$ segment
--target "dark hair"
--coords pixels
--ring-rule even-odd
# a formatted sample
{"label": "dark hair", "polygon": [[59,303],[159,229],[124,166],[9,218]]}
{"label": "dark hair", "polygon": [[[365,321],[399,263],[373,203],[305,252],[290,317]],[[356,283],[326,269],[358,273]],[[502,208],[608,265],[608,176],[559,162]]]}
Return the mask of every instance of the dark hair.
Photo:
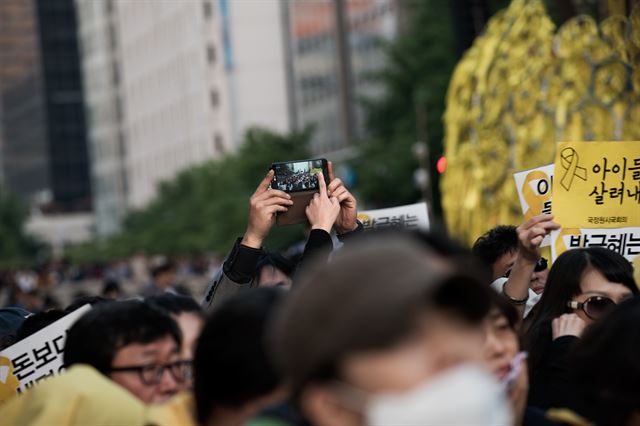
{"label": "dark hair", "polygon": [[293,262],[278,253],[268,253],[261,258],[257,264],[256,269],[256,275],[259,275],[260,271],[266,266],[271,266],[281,271],[286,275],[290,277],[293,273],[295,266]]}
{"label": "dark hair", "polygon": [[486,265],[491,267],[501,256],[517,249],[518,245],[518,237],[516,227],[511,225],[500,225],[491,229],[477,239],[472,248],[472,253]]}
{"label": "dark hair", "polygon": [[68,332],[64,353],[64,363],[66,367],[80,363],[89,364],[104,374],[108,374],[117,351],[132,343],[148,344],[168,336],[176,342],[177,346],[181,346],[182,337],[177,324],[168,314],[146,303],[134,300],[107,303],[96,306],[74,323]]}
{"label": "dark hair", "polygon": [[174,271],[175,269],[175,265],[173,261],[168,259],[163,259],[151,268],[151,276],[154,278],[161,274]]}
{"label": "dark hair", "polygon": [[121,287],[119,282],[113,279],[107,279],[103,284],[102,290],[101,294],[104,296],[109,293],[115,291],[120,293],[121,291]]}
{"label": "dark hair", "polygon": [[162,293],[164,294],[149,297],[145,299],[147,303],[166,312],[177,316],[183,313],[192,313],[204,318],[204,314],[199,304],[191,297],[167,293]]}
{"label": "dark hair", "polygon": [[498,293],[492,290],[490,297],[491,303],[491,309],[496,308],[500,315],[505,317],[507,321],[509,326],[514,332],[518,333],[519,326],[521,322],[521,318],[517,310],[505,297]]}
{"label": "dark hair", "polygon": [[623,302],[605,317],[587,330],[582,338],[576,345],[569,359],[571,368],[569,378],[575,389],[573,401],[568,406],[599,425],[606,426],[629,424],[628,420],[632,413],[640,411],[640,360],[636,355],[640,350],[640,298],[635,297]]}
{"label": "dark hair", "polygon": [[275,288],[259,288],[235,296],[227,300],[212,312],[201,333],[194,356],[194,393],[198,421],[204,424],[211,415],[215,407],[237,407],[256,398],[272,392],[278,385],[279,379],[267,354],[265,331],[270,318],[285,294],[282,290]]}
{"label": "dark hair", "polygon": [[82,296],[76,299],[69,305],[63,310],[67,313],[70,313],[83,306],[89,303],[92,307],[94,306],[106,303],[110,303],[114,300],[99,296],[93,296],[90,295],[86,296]]}
{"label": "dark hair", "polygon": [[16,332],[15,343],[37,332],[63,317],[67,314],[66,312],[58,309],[52,309],[47,311],[37,313],[27,317]]}
{"label": "dark hair", "polygon": [[532,373],[541,361],[551,341],[551,320],[571,311],[566,304],[581,293],[580,283],[584,274],[592,268],[598,271],[609,281],[621,284],[630,289],[633,294],[639,294],[633,275],[633,269],[630,263],[621,255],[608,249],[597,247],[591,247],[571,250],[565,252],[557,258],[550,270],[542,297],[536,306],[530,327],[524,340],[529,351],[529,366]]}

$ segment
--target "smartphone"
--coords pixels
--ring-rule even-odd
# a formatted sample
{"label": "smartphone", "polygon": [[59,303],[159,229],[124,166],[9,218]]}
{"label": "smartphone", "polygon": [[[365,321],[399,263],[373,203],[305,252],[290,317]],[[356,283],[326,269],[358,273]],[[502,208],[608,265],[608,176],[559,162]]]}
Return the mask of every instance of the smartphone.
{"label": "smartphone", "polygon": [[328,164],[327,159],[313,159],[273,163],[270,168],[274,170],[274,175],[271,187],[286,192],[290,194],[294,204],[290,206],[288,211],[284,213],[279,213],[276,218],[276,224],[281,225],[287,225],[305,222],[307,220],[305,210],[309,204],[314,194],[319,191],[318,173],[323,173],[326,185],[329,183]]}
{"label": "smartphone", "polygon": [[272,188],[284,191],[290,193],[319,190],[317,174],[322,172],[328,185],[328,164],[326,159],[313,159],[311,160],[306,160],[283,162],[273,163],[271,167],[274,171],[274,176],[272,184]]}

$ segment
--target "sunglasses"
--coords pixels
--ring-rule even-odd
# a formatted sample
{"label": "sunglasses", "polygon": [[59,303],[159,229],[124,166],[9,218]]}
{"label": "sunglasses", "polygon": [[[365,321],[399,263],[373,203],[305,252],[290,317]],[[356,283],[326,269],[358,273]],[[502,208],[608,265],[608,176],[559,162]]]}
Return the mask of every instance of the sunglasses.
{"label": "sunglasses", "polygon": [[[534,269],[534,272],[540,272],[546,270],[548,266],[548,262],[546,258],[542,257],[537,261],[537,262]],[[509,277],[512,270],[512,268],[509,268],[502,277],[507,278]]]}
{"label": "sunglasses", "polygon": [[600,296],[592,296],[585,300],[584,302],[570,301],[567,304],[568,307],[575,310],[580,309],[591,319],[595,320],[600,318],[614,307],[616,306],[616,303],[612,300],[606,297]]}

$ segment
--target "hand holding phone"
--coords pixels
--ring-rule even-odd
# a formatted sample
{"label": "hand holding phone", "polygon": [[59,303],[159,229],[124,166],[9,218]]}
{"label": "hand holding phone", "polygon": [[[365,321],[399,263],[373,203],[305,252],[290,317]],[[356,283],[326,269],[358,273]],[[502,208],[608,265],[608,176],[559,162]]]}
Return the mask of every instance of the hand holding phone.
{"label": "hand holding phone", "polygon": [[340,204],[337,198],[328,196],[325,181],[322,173],[318,173],[317,178],[319,186],[319,192],[315,193],[309,205],[306,207],[305,212],[312,229],[320,229],[325,230],[329,234],[340,212]]}
{"label": "hand holding phone", "polygon": [[262,246],[262,243],[267,236],[275,221],[275,214],[279,212],[286,213],[293,202],[290,195],[282,191],[269,189],[274,174],[274,170],[270,170],[260,184],[250,199],[249,208],[249,215],[247,229],[241,243],[246,246],[258,249]]}
{"label": "hand holding phone", "polygon": [[289,208],[287,212],[279,212],[276,219],[277,225],[283,225],[300,223],[307,220],[306,212],[306,208],[312,200],[314,194],[319,192],[318,172],[323,175],[325,182],[329,179],[327,159],[313,159],[307,160],[273,163],[271,167],[274,172],[273,179],[271,183],[272,188],[286,193],[290,195],[293,203]]}

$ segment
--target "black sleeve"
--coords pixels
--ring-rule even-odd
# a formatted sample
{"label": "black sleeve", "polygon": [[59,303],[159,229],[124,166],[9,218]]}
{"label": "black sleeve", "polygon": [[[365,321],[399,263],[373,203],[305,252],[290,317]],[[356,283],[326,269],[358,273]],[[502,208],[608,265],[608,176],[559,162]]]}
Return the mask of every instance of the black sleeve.
{"label": "black sleeve", "polygon": [[306,259],[315,258],[327,260],[333,248],[333,242],[329,233],[320,229],[315,229],[311,231],[305,247],[301,261],[301,265]]}
{"label": "black sleeve", "polygon": [[337,236],[340,242],[345,243],[347,243],[363,233],[364,231],[364,227],[362,223],[358,220],[357,221],[357,228],[352,231],[344,233],[345,234],[338,234]]}
{"label": "black sleeve", "polygon": [[248,283],[253,280],[256,270],[257,264],[264,254],[264,250],[248,247],[240,244],[242,238],[238,238],[232,250],[223,265],[223,271],[232,281],[243,284]]}

